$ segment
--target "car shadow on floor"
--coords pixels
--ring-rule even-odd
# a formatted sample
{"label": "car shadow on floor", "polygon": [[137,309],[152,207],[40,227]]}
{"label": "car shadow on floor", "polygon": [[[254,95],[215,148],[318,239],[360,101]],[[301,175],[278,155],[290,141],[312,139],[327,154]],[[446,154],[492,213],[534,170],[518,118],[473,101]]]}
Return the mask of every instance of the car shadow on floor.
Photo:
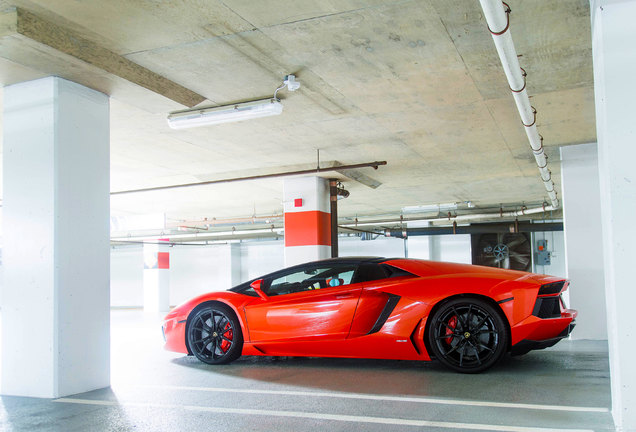
{"label": "car shadow on floor", "polygon": [[499,401],[521,401],[525,403],[544,403],[561,404],[565,402],[553,395],[562,394],[557,389],[583,382],[599,388],[599,393],[586,400],[583,396],[576,396],[567,404],[609,406],[609,376],[606,353],[596,353],[556,351],[537,351],[515,357],[507,355],[494,367],[480,374],[460,374],[449,370],[436,361],[428,362],[391,360],[296,357],[275,357],[245,356],[228,365],[208,365],[200,362],[193,356],[172,359],[173,364],[204,372],[198,375],[202,385],[216,386],[221,378],[240,378],[272,384],[332,391],[378,394],[392,394],[460,398]]}

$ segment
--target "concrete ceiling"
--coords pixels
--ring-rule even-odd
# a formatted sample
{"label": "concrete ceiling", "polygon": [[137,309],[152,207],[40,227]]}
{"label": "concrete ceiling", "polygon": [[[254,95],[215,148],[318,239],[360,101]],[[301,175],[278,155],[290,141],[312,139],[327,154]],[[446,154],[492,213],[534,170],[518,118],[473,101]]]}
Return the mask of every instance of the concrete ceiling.
{"label": "concrete ceiling", "polygon": [[[168,129],[166,115],[185,106],[69,55],[8,34],[0,39],[0,83],[7,85],[53,74],[68,78],[111,95],[111,191],[117,191],[315,167],[318,148],[321,160],[352,164],[386,159],[387,166],[359,171],[383,183],[376,190],[340,176],[351,195],[339,205],[340,216],[400,214],[401,207],[469,200],[480,207],[543,202],[546,194],[487,27],[477,0],[298,0],[293,2],[237,0],[120,0],[98,1],[60,0],[0,1],[1,11],[14,5],[90,44],[120,56],[207,99],[203,106],[270,97],[286,73],[295,73],[302,86],[298,92],[279,92],[285,108],[281,116],[179,131]],[[522,65],[528,73],[527,89],[538,112],[537,125],[543,138],[556,186],[560,190],[559,147],[596,140],[588,0],[507,0],[512,9],[511,30]],[[111,199],[113,215],[166,212],[171,219],[192,220],[282,213],[282,179],[265,180],[116,196]]]}

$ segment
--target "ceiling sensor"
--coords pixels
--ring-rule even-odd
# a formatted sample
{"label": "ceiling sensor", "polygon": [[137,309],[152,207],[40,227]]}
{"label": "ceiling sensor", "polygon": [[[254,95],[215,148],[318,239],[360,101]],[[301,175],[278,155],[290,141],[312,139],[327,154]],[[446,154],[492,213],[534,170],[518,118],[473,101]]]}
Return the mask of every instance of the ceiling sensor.
{"label": "ceiling sensor", "polygon": [[287,89],[292,92],[298,90],[300,87],[300,83],[295,79],[295,75],[291,74],[290,75],[286,75],[284,79],[284,84],[287,85]]}
{"label": "ceiling sensor", "polygon": [[283,110],[283,106],[280,100],[277,96],[278,91],[286,87],[290,91],[297,91],[300,87],[300,83],[295,79],[295,75],[285,75],[282,85],[275,90],[273,98],[257,100],[246,102],[227,105],[202,107],[192,109],[176,111],[169,113],[167,120],[169,127],[173,129],[180,129],[226,123],[277,115],[281,114]]}
{"label": "ceiling sensor", "polygon": [[296,79],[295,75],[291,74],[285,75],[285,76],[283,80],[283,84],[275,90],[274,95],[274,99],[277,99],[277,92],[286,87],[287,87],[287,90],[292,92],[297,90],[300,88],[300,84]]}

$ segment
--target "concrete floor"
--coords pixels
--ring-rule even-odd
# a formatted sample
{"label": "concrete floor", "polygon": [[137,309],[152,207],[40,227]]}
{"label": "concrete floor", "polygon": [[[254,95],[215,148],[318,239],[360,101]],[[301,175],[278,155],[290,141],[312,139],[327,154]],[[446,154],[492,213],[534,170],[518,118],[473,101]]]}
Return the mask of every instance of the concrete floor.
{"label": "concrete floor", "polygon": [[159,317],[144,315],[141,311],[112,311],[112,387],[56,400],[10,397],[0,397],[0,430],[5,431],[247,431],[293,431],[316,430],[343,431],[483,430],[492,431],[590,430],[599,431],[612,430],[607,349],[605,342],[565,341],[548,350],[533,352],[521,357],[507,358],[488,372],[477,375],[461,375],[448,371],[436,363],[339,359],[247,357],[225,366],[208,366],[188,357],[163,351]]}

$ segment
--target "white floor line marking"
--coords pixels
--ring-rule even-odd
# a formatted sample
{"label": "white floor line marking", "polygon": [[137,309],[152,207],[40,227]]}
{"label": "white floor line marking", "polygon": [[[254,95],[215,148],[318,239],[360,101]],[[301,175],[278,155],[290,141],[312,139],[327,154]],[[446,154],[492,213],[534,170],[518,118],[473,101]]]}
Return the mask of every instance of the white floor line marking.
{"label": "white floor line marking", "polygon": [[[610,408],[533,404],[463,400],[422,397],[394,396],[386,395],[375,395],[352,393],[340,393],[270,390],[244,389],[185,386],[155,385],[142,385],[135,387],[174,390],[237,393],[294,396],[320,397],[350,399],[405,402],[484,407],[507,408],[554,411],[585,412],[592,412],[607,413]],[[127,388],[127,386],[113,386],[116,388]]]}
{"label": "white floor line marking", "polygon": [[67,398],[60,398],[52,402],[92,405],[171,409],[181,409],[189,411],[205,412],[227,414],[236,414],[262,416],[269,416],[334,421],[396,425],[422,427],[450,428],[457,430],[463,430],[467,429],[474,430],[518,432],[595,432],[590,429],[570,429],[530,427],[503,425],[494,425],[470,423],[446,422],[408,419],[377,417],[331,414],[311,412],[264,410],[197,406],[169,404],[140,403],[132,402],[119,403],[115,401]]}

